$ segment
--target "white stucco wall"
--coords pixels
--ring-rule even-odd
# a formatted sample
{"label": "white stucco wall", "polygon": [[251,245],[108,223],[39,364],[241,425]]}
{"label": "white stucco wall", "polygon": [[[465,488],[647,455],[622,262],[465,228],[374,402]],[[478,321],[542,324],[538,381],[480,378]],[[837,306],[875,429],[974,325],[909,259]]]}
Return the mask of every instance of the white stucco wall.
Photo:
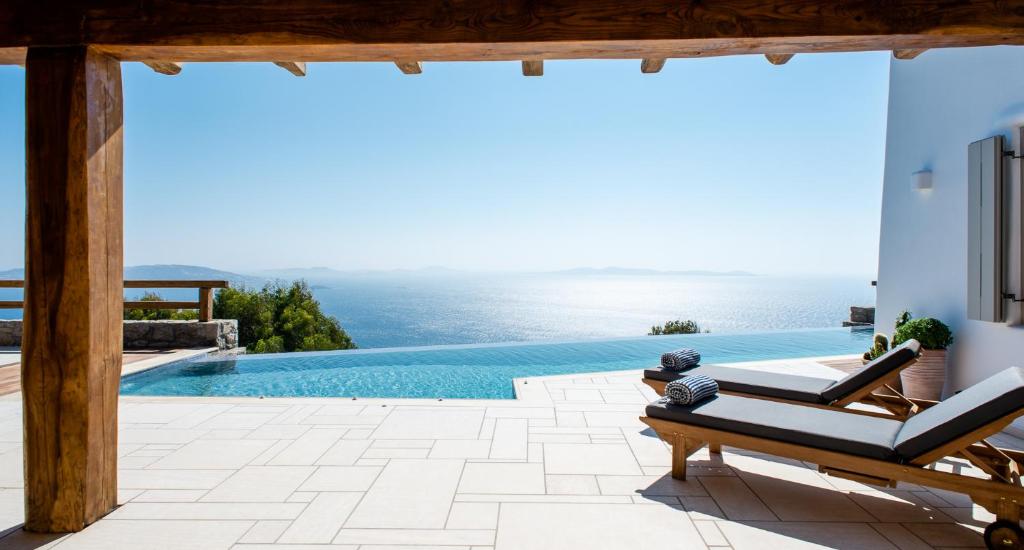
{"label": "white stucco wall", "polygon": [[[908,308],[916,317],[931,316],[950,324],[956,339],[947,369],[946,394],[957,391],[1009,366],[1024,366],[1024,335],[1019,304],[1009,306],[1008,323],[986,323],[966,320],[967,178],[967,147],[970,142],[1002,133],[1017,152],[1021,150],[1016,128],[1024,125],[1024,48],[996,47],[928,51],[913,61],[892,60],[891,68],[877,297],[877,330],[890,334],[897,313]],[[1019,210],[1016,206],[1012,221],[1010,290],[1019,294],[1021,221]],[[924,192],[911,190],[911,173],[925,169],[933,170],[933,190]],[[1014,195],[1009,198],[1019,204],[1018,161],[1013,162]]]}

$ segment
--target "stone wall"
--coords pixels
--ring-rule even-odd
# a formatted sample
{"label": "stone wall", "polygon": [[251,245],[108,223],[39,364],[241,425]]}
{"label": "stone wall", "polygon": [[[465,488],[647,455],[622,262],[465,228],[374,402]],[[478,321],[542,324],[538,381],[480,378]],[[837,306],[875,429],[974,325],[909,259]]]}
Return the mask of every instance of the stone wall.
{"label": "stone wall", "polygon": [[[238,344],[237,320],[216,320],[207,322],[163,320],[159,321],[124,321],[124,349],[163,349],[174,348],[217,347],[222,350],[236,348]],[[0,346],[21,346],[22,320],[0,320]]]}
{"label": "stone wall", "polygon": [[0,346],[5,347],[19,347],[22,336],[22,320],[0,320]]}

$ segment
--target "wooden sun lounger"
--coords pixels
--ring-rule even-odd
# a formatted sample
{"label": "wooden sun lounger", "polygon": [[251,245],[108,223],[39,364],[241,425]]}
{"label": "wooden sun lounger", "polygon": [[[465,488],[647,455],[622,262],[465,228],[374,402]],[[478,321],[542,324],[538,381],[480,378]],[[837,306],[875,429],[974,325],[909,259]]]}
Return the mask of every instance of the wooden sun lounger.
{"label": "wooden sun lounger", "polygon": [[[985,440],[1024,414],[1024,368],[1009,368],[905,421],[846,414],[840,411],[819,409],[736,396],[718,396],[692,406],[674,406],[660,400],[649,405],[642,420],[672,447],[672,477],[685,480],[687,458],[706,445],[714,453],[723,445],[817,464],[821,473],[868,484],[892,488],[900,481],[962,493],[998,517],[986,530],[985,539],[990,548],[1024,548],[1024,533],[1019,524],[1024,497],[1021,475],[1024,464],[1024,452],[998,448]],[[962,457],[983,471],[989,479],[941,471],[933,465],[946,457]]]}
{"label": "wooden sun lounger", "polygon": [[[847,412],[869,416],[905,418],[934,405],[935,401],[908,398],[897,389],[901,372],[915,363],[920,355],[920,346],[915,340],[910,340],[838,381],[828,379],[708,365],[676,373],[660,369],[647,369],[642,381],[660,395],[664,395],[665,387],[670,380],[696,374],[703,374],[718,380],[720,393],[789,403],[818,408],[841,409]],[[854,403],[869,404],[880,408],[885,412],[846,407]]]}

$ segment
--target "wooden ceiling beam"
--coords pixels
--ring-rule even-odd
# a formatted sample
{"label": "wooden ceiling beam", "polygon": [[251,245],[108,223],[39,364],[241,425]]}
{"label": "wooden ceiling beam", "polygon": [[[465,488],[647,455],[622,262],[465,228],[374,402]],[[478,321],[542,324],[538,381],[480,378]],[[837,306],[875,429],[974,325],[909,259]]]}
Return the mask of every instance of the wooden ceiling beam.
{"label": "wooden ceiling beam", "polygon": [[176,75],[181,72],[183,64],[176,62],[148,61],[143,63],[155,72],[166,75]]}
{"label": "wooden ceiling beam", "polygon": [[306,62],[287,62],[275,61],[274,64],[286,70],[296,76],[301,77],[306,75]]}
{"label": "wooden ceiling beam", "polygon": [[543,76],[544,68],[543,66],[544,62],[543,60],[522,60],[522,74],[525,76]]}
{"label": "wooden ceiling beam", "polygon": [[647,74],[657,73],[661,71],[666,62],[666,58],[643,58],[641,64],[641,72]]}
{"label": "wooden ceiling beam", "polygon": [[770,54],[765,54],[766,59],[773,65],[783,65],[789,62],[794,56],[794,54]]}
{"label": "wooden ceiling beam", "polygon": [[396,60],[395,64],[402,73],[409,75],[422,73],[422,64],[418,61],[408,61]]}
{"label": "wooden ceiling beam", "polygon": [[894,58],[902,60],[910,60],[915,58],[926,51],[926,49],[897,49],[892,52]]}
{"label": "wooden ceiling beam", "polygon": [[665,58],[772,53],[923,49],[1024,43],[1024,14],[1017,2],[894,0],[797,0],[781,4],[773,0],[718,0],[709,3],[690,0],[485,0],[393,0],[385,3],[324,0],[291,0],[285,5],[277,2],[177,0],[10,0],[0,3],[0,60],[22,57],[24,47],[90,44],[123,61],[267,61],[286,58],[296,61],[393,61],[397,58],[436,61],[607,58]]}

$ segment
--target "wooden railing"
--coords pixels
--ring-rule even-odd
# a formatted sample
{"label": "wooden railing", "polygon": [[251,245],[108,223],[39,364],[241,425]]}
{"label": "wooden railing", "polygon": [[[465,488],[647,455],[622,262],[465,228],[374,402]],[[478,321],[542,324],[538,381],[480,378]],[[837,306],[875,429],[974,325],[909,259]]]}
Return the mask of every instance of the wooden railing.
{"label": "wooden railing", "polygon": [[[123,288],[198,288],[198,301],[124,301],[124,309],[198,309],[200,321],[208,321],[212,319],[213,302],[213,289],[230,287],[228,281],[218,280],[125,280]],[[24,288],[24,280],[0,280],[0,288]],[[0,301],[0,309],[22,309],[24,305],[23,301]]]}

